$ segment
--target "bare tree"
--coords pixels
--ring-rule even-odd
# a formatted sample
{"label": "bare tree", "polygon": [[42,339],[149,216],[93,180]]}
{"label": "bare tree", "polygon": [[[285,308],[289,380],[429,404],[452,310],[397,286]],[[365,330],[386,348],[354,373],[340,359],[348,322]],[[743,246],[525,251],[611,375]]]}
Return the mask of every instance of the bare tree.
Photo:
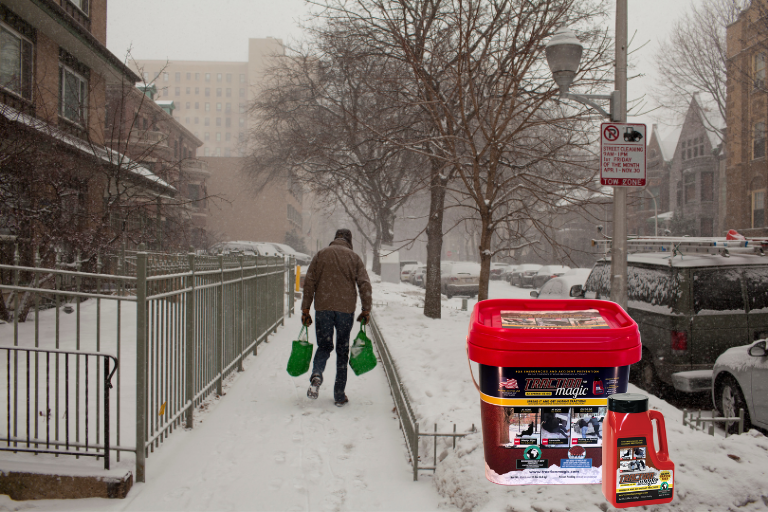
{"label": "bare tree", "polygon": [[252,152],[249,168],[258,188],[278,179],[298,180],[312,191],[314,197],[330,206],[342,208],[374,251],[373,271],[380,274],[379,247],[393,244],[396,213],[419,186],[417,172],[424,164],[424,158],[390,141],[412,137],[414,118],[410,112],[393,106],[381,92],[381,87],[398,88],[398,72],[392,60],[370,55],[354,40],[343,37],[343,28],[331,26],[316,34],[315,43],[292,56],[279,57],[268,74],[267,82],[252,110],[258,121],[251,137]]}
{"label": "bare tree", "polygon": [[[723,121],[726,117],[726,100],[727,54],[726,27],[735,21],[743,9],[750,3],[746,0],[706,0],[698,4],[692,3],[688,12],[675,23],[670,37],[661,44],[655,56],[658,74],[656,98],[661,105],[683,117],[690,104],[691,97],[700,92],[703,106],[716,112]],[[724,135],[722,126],[705,116],[705,122],[709,124],[706,129],[716,134],[722,142]],[[746,69],[745,79],[749,79],[749,73]]]}
{"label": "bare tree", "polygon": [[[589,139],[569,130],[582,121],[578,113],[559,109],[552,102],[556,92],[543,57],[544,44],[558,27],[579,26],[587,49],[582,64],[582,84],[593,85],[602,83],[607,69],[605,57],[609,42],[602,31],[591,26],[603,13],[602,1],[567,0],[327,0],[321,16],[336,22],[343,20],[355,39],[369,41],[379,52],[403,62],[413,84],[409,100],[421,108],[429,125],[428,153],[433,162],[432,186],[436,189],[434,210],[442,212],[447,175],[444,171],[449,168],[460,183],[451,191],[464,195],[475,212],[481,224],[479,247],[481,268],[479,299],[487,299],[493,235],[500,221],[501,206],[511,201],[533,197],[535,201],[552,201],[563,188],[577,186],[584,177],[560,172],[548,177],[546,169],[561,171],[568,146],[589,144]],[[431,317],[439,317],[439,252],[442,242],[432,243],[437,231],[429,226],[426,314]],[[414,151],[423,151],[423,144],[410,146]],[[559,131],[567,135],[552,140]]]}

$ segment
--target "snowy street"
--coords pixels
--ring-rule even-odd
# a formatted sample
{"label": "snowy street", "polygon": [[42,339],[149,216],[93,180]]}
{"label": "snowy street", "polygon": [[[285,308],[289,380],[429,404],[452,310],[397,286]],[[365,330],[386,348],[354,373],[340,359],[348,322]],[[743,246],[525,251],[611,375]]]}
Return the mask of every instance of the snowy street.
{"label": "snowy street", "polygon": [[126,500],[61,500],[16,502],[0,495],[0,508],[13,510],[19,507],[32,510],[287,510],[436,510],[441,499],[429,479],[414,483],[386,379],[380,368],[358,378],[350,370],[347,391],[351,403],[342,408],[334,407],[332,396],[332,384],[335,371],[335,355],[331,355],[326,372],[326,382],[317,401],[307,400],[308,374],[292,379],[285,371],[293,338],[300,330],[300,317],[294,316],[265,344],[260,345],[258,356],[247,358],[245,371],[230,381],[225,388],[225,396],[213,403],[206,412],[197,415],[193,431],[176,431],[147,461],[147,484],[135,484]]}

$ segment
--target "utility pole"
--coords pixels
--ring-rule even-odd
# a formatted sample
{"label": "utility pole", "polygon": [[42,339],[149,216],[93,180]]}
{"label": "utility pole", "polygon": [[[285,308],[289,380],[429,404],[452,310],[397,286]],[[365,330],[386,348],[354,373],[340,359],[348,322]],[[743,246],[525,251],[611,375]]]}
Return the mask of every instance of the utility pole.
{"label": "utility pole", "polygon": [[[614,219],[611,248],[611,301],[618,303],[622,308],[627,309],[627,203],[628,189],[624,187],[614,187],[613,215]],[[615,74],[615,90],[620,91],[620,97],[618,109],[618,122],[625,123],[627,119],[627,67],[628,11],[627,0],[616,0],[615,58],[616,65]]]}

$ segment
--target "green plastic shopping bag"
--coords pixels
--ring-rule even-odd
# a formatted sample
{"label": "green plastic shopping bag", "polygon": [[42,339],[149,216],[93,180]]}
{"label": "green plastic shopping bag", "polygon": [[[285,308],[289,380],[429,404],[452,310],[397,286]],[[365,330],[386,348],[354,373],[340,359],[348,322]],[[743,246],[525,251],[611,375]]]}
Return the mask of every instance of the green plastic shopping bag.
{"label": "green plastic shopping bag", "polygon": [[308,340],[308,331],[306,326],[302,326],[298,339],[293,341],[291,354],[288,362],[287,369],[288,374],[295,377],[306,373],[309,369],[313,351],[313,346]]}
{"label": "green plastic shopping bag", "polygon": [[373,349],[372,343],[365,333],[365,324],[361,323],[360,330],[350,349],[350,357],[349,364],[357,377],[371,370],[375,367],[377,362]]}

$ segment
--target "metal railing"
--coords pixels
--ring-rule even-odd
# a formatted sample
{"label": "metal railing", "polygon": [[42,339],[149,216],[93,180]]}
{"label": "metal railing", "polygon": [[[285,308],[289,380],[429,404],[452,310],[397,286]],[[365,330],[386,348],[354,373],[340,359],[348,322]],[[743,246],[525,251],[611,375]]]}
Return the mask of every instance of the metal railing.
{"label": "metal railing", "polygon": [[[436,423],[433,432],[422,432],[413,412],[407,392],[403,385],[387,345],[379,329],[373,314],[370,319],[372,339],[376,347],[386,375],[401,425],[412,464],[414,481],[418,481],[418,470],[425,470],[435,471],[437,466],[437,439],[441,437],[452,438],[452,447],[456,448],[456,439],[475,432],[474,424],[468,433],[457,433],[455,423],[453,427],[453,432],[445,433],[438,433]],[[419,466],[419,444],[420,438],[427,438],[431,437],[433,441],[432,446],[433,464],[429,466]]]}
{"label": "metal railing", "polygon": [[[5,446],[0,445],[0,451],[43,453],[104,457],[104,469],[110,469],[110,414],[102,413],[110,410],[110,398],[111,380],[117,369],[117,361],[114,356],[99,353],[0,346],[0,352],[5,352],[4,365],[0,364],[0,378],[5,370],[6,396],[5,413],[5,436],[0,437],[0,443],[5,442]],[[21,436],[19,434],[19,422],[23,422]],[[99,383],[103,396],[99,401]],[[24,354],[19,360],[19,351]],[[96,436],[89,435],[95,430]],[[110,371],[110,359],[113,363]]]}
{"label": "metal railing", "polygon": [[712,417],[702,417],[702,410],[694,412],[683,408],[683,426],[687,426],[694,430],[703,431],[708,426],[708,434],[714,436],[714,427],[716,423],[724,423],[725,437],[728,437],[730,429],[732,425],[738,425],[738,435],[743,434],[744,430],[745,413],[743,408],[740,408],[738,417],[716,417],[717,411],[712,409]]}
{"label": "metal railing", "polygon": [[[96,387],[94,422],[105,421],[110,414],[115,421],[108,440],[96,440],[120,459],[120,452],[136,453],[135,481],[144,482],[146,458],[177,428],[194,426],[194,410],[213,394],[221,395],[224,380],[234,371],[241,371],[243,359],[283,323],[287,296],[295,262],[274,257],[216,256],[121,251],[116,257],[98,258],[94,273],[82,272],[79,263],[59,264],[68,268],[20,267],[17,255],[13,265],[0,264],[0,288],[13,319],[0,327],[0,338],[24,349],[42,349],[54,352],[94,353],[121,361],[115,375],[115,400],[110,409],[101,409],[101,387]],[[37,435],[20,427],[5,434],[6,439],[37,439]],[[72,370],[76,391],[84,384],[84,366],[77,362]],[[13,369],[5,385],[16,388],[21,375]],[[79,443],[79,426],[75,426],[74,447]],[[75,400],[75,417],[81,417]],[[32,421],[29,428],[39,428]]]}

